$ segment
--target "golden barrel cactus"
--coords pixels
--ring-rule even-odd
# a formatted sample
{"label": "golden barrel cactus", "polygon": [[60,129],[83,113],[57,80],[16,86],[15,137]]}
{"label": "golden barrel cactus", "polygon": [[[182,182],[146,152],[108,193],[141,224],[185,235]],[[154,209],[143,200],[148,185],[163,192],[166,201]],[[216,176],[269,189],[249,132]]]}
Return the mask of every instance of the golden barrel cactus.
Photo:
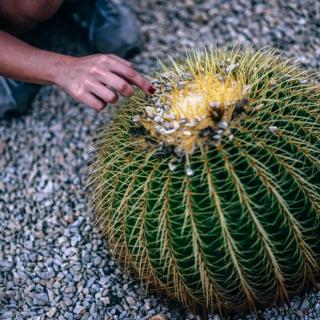
{"label": "golden barrel cactus", "polygon": [[252,310],[275,303],[286,301],[288,297],[301,291],[315,287],[320,270],[320,86],[305,71],[278,56],[273,50],[255,50],[224,49],[189,53],[184,59],[173,61],[170,67],[162,66],[162,71],[153,76],[153,82],[157,89],[155,95],[147,97],[139,91],[123,104],[111,124],[100,132],[97,139],[97,158],[92,170],[91,181],[94,185],[93,200],[97,220],[109,241],[110,247],[126,267],[133,269],[146,286],[164,292],[180,301],[192,310],[199,309],[222,312]]}

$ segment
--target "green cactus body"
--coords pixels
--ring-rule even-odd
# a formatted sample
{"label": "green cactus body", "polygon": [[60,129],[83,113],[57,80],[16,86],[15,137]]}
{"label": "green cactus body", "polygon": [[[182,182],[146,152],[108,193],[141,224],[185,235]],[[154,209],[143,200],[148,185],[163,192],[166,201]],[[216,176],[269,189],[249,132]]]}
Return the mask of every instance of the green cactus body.
{"label": "green cactus body", "polygon": [[[146,97],[139,92],[122,105],[111,125],[100,132],[97,140],[98,156],[92,174],[94,186],[93,198],[97,219],[109,240],[110,246],[124,264],[137,272],[138,276],[148,287],[165,292],[194,310],[200,307],[210,311],[236,311],[251,310],[286,300],[291,295],[315,286],[319,278],[320,258],[320,86],[301,70],[280,58],[272,51],[214,50],[191,54],[184,60],[173,62],[171,70],[164,67],[162,72],[155,75],[157,90],[155,97]],[[155,122],[156,104],[163,119]],[[166,114],[172,117],[165,125]],[[182,127],[175,126],[175,121],[180,121]],[[196,124],[191,125],[192,118],[197,118]]]}

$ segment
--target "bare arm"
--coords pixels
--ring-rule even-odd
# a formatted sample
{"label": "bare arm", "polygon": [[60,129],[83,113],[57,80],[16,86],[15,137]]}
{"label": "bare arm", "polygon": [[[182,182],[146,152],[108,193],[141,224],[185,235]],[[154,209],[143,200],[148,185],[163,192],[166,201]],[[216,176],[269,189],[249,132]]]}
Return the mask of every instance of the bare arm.
{"label": "bare arm", "polygon": [[129,96],[133,94],[133,90],[132,85],[137,86],[146,93],[153,93],[154,89],[149,82],[133,69],[131,63],[121,58],[114,55],[99,54],[82,57],[73,57],[35,48],[8,33],[4,32],[0,30],[0,75],[23,81],[42,84],[55,84],[61,87],[77,100],[97,109],[101,109],[108,103],[113,103],[117,101],[118,95]]}

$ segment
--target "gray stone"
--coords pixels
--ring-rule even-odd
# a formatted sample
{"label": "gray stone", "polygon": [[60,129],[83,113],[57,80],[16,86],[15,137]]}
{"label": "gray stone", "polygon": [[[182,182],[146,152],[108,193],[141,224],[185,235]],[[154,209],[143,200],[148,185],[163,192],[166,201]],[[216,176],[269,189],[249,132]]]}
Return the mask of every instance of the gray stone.
{"label": "gray stone", "polygon": [[78,314],[82,314],[86,311],[86,307],[84,306],[78,305],[74,308],[73,312],[74,310],[74,313]]}
{"label": "gray stone", "polygon": [[35,293],[33,297],[34,304],[37,305],[42,306],[49,305],[50,303],[49,298],[47,293]]}
{"label": "gray stone", "polygon": [[52,307],[47,311],[46,315],[50,318],[54,317],[57,311],[56,307]]}

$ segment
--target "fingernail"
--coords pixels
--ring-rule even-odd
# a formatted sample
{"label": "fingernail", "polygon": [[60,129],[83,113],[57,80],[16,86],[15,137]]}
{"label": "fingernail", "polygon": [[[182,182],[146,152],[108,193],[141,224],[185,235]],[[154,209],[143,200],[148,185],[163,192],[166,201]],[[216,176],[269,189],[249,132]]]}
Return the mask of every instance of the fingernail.
{"label": "fingernail", "polygon": [[154,94],[156,89],[152,86],[149,86],[148,91],[150,94]]}

